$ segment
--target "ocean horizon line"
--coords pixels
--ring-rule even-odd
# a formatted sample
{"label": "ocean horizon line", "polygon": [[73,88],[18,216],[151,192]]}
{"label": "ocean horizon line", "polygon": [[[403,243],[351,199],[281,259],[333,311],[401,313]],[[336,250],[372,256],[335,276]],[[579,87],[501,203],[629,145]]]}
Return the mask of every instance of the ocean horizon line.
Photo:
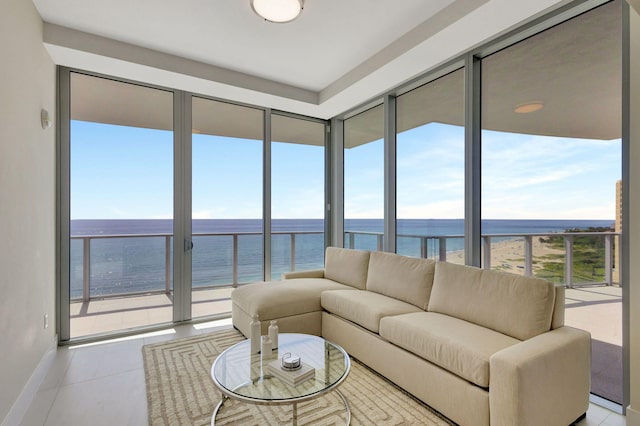
{"label": "ocean horizon line", "polygon": [[[616,218],[606,219],[550,219],[548,218],[544,219],[528,218],[524,219],[520,218],[516,219],[494,218],[483,218],[482,221],[576,221],[580,222],[611,221],[615,222]],[[70,219],[70,221],[172,221],[175,219],[167,218],[78,218],[74,219]],[[224,220],[243,221],[247,220],[254,221],[258,220],[262,222],[263,218],[194,218],[193,221],[216,220]],[[463,221],[465,218],[398,218],[397,221],[412,220],[425,220],[430,221],[434,220],[443,221]],[[301,218],[272,218],[272,220],[324,220],[324,218],[310,218],[305,217]],[[382,218],[345,218],[345,220],[353,221],[356,220],[385,220]]]}
{"label": "ocean horizon line", "polygon": [[[70,222],[71,236],[94,235],[157,234],[172,234],[174,221],[170,219],[77,219]],[[481,224],[483,234],[505,234],[561,232],[576,228],[580,229],[613,227],[616,221],[608,220],[562,219],[558,220],[482,219]],[[464,234],[465,219],[397,219],[397,234],[436,236]],[[194,219],[192,223],[192,234],[224,233],[225,234],[241,233],[260,234],[264,232],[263,219]],[[322,233],[325,229],[325,219],[272,219],[271,230],[274,234],[280,233],[303,232]],[[344,232],[382,233],[384,229],[384,219],[344,219]]]}

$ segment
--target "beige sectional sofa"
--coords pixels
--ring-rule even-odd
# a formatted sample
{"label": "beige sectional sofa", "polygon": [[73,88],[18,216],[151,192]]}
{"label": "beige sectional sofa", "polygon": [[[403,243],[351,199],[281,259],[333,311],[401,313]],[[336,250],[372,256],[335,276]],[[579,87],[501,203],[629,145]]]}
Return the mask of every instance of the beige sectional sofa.
{"label": "beige sectional sofa", "polygon": [[232,294],[233,325],[248,337],[252,315],[258,314],[265,334],[270,320],[277,319],[281,332],[297,332],[319,335],[342,346],[351,355],[461,425],[567,425],[582,417],[588,408],[590,383],[590,334],[564,325],[564,289],[544,280],[459,265],[385,253],[343,249],[330,247],[326,250],[325,270],[286,273],[282,281],[250,284],[236,289]]}

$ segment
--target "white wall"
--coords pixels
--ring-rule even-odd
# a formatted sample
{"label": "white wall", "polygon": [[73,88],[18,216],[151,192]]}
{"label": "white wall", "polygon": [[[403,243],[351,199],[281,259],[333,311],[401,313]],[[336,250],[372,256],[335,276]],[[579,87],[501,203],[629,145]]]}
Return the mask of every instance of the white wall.
{"label": "white wall", "polygon": [[640,426],[640,262],[636,261],[640,256],[640,99],[640,16],[636,10],[630,8],[631,54],[631,67],[630,74],[631,78],[630,139],[630,152],[629,171],[630,177],[629,194],[629,224],[628,233],[630,265],[629,270],[629,278],[630,352],[630,405],[627,409],[627,426]]}
{"label": "white wall", "polygon": [[[30,0],[0,0],[0,325],[0,422],[5,419],[42,358],[55,340],[55,128],[43,130],[40,124],[40,109],[44,107],[55,114],[55,67],[42,43],[42,21]],[[45,331],[42,317],[46,312],[49,316],[49,328]]]}

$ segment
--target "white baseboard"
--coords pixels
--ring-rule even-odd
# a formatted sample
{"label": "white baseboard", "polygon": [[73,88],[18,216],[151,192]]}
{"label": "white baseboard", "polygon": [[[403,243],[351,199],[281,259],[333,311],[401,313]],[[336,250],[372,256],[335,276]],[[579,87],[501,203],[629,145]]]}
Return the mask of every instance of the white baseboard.
{"label": "white baseboard", "polygon": [[640,411],[631,408],[631,406],[626,407],[626,425],[629,426],[640,426]]}
{"label": "white baseboard", "polygon": [[618,404],[606,399],[590,393],[589,398],[589,402],[607,409],[618,414],[623,414],[623,409],[622,405]]}
{"label": "white baseboard", "polygon": [[19,396],[12,406],[9,412],[1,424],[3,426],[12,426],[19,425],[22,421],[26,413],[48,372],[56,353],[58,339],[56,334],[51,344],[43,356],[29,379],[22,390]]}

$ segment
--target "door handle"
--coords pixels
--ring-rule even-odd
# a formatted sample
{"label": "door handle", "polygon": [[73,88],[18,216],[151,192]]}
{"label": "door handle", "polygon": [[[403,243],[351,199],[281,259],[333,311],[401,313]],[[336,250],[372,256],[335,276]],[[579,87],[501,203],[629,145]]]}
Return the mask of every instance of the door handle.
{"label": "door handle", "polygon": [[184,239],[184,251],[185,253],[193,250],[194,245],[192,240],[188,239]]}

